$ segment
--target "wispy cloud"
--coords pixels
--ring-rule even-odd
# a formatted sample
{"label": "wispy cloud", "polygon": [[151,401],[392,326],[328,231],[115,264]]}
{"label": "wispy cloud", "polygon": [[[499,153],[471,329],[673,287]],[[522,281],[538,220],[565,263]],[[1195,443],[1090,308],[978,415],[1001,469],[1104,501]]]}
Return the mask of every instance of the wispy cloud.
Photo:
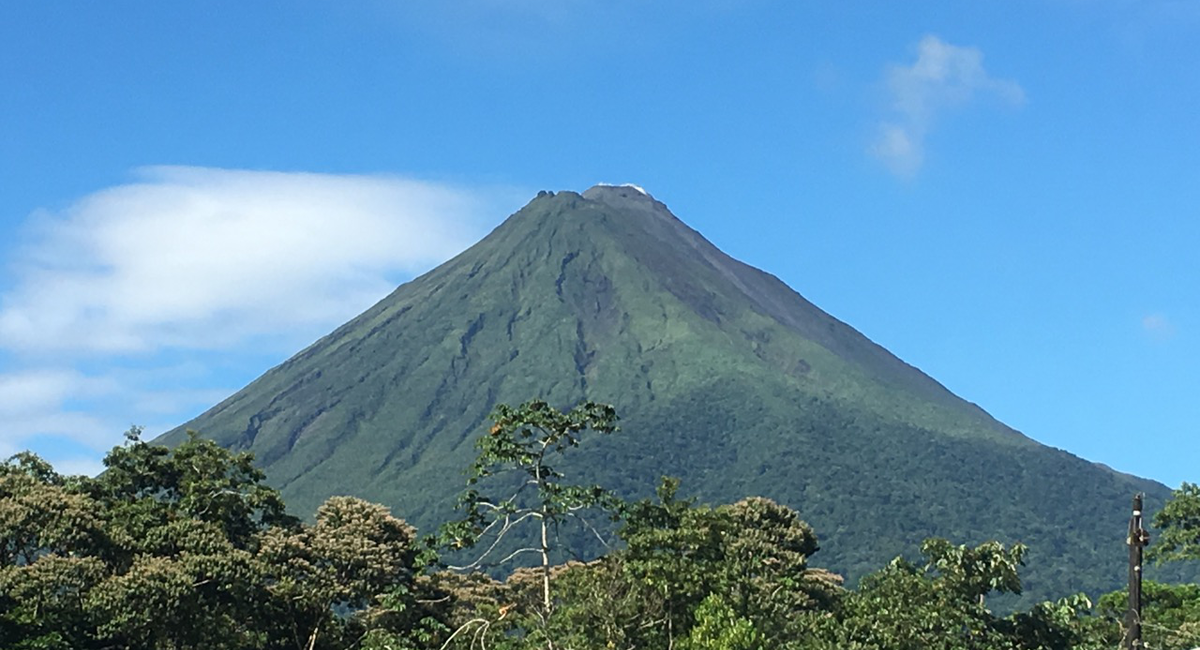
{"label": "wispy cloud", "polygon": [[142,169],[142,181],[90,194],[60,214],[42,215],[16,264],[17,286],[0,301],[0,342],[11,351],[25,352],[55,349],[109,353],[154,350],[163,347],[220,348],[256,335],[271,334],[312,323],[327,323],[360,310],[387,293],[395,275],[415,271],[453,255],[478,237],[485,196],[443,185],[385,176],[346,176],[173,167]]}
{"label": "wispy cloud", "polygon": [[924,161],[925,140],[940,115],[946,111],[966,105],[979,95],[991,96],[1016,107],[1026,102],[1024,91],[1016,81],[993,78],[983,68],[983,53],[976,48],[951,45],[932,35],[923,38],[917,46],[917,59],[910,65],[889,65],[884,76],[890,100],[889,115],[877,125],[877,134],[868,152],[887,166],[889,170],[901,177],[912,177],[919,171]]}
{"label": "wispy cloud", "polygon": [[155,167],[139,170],[135,182],[94,192],[59,212],[35,214],[9,265],[8,288],[0,301],[0,455],[47,440],[76,444],[78,458],[64,460],[82,468],[96,466],[86,453],[115,444],[131,421],[166,429],[220,399],[247,378],[218,372],[214,367],[238,365],[228,359],[279,360],[384,297],[397,284],[461,251],[527,197],[512,190],[469,188],[392,176],[291,173],[184,167]]}
{"label": "wispy cloud", "polygon": [[102,448],[113,440],[112,425],[95,414],[72,409],[69,404],[109,398],[121,390],[110,378],[88,376],[69,368],[39,367],[31,369],[0,373],[0,422],[4,422],[0,434],[0,458],[5,458],[18,451],[27,440],[34,436],[56,439],[82,449],[95,450]]}
{"label": "wispy cloud", "polygon": [[1150,338],[1155,341],[1165,341],[1174,337],[1176,333],[1176,328],[1174,324],[1165,314],[1159,313],[1153,313],[1147,315],[1142,318],[1141,324],[1143,332]]}

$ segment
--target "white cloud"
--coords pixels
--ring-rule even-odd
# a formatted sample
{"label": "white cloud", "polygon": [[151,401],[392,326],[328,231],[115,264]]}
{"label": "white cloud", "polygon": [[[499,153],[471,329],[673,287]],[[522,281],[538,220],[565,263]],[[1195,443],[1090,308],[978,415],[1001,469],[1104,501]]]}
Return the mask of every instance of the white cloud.
{"label": "white cloud", "polygon": [[6,457],[24,440],[33,436],[49,436],[63,438],[88,447],[99,448],[109,436],[107,425],[94,415],[71,409],[70,402],[105,398],[118,391],[118,386],[109,378],[88,377],[75,370],[62,368],[35,368],[28,370],[0,374],[0,420],[3,424],[0,434],[0,450],[9,452],[0,455]]}
{"label": "white cloud", "polygon": [[0,418],[6,420],[43,411],[49,406],[58,406],[68,395],[93,396],[111,392],[111,383],[88,378],[76,371],[68,369],[39,368],[34,370],[0,375]]}
{"label": "white cloud", "polygon": [[0,433],[0,448],[15,449],[27,446],[28,441],[36,439],[53,439],[79,448],[98,450],[106,448],[119,436],[120,429],[114,429],[111,422],[91,413],[69,410],[64,401],[3,420],[3,429]]}
{"label": "white cloud", "polygon": [[906,177],[911,177],[918,171],[923,162],[924,157],[923,150],[922,135],[914,134],[912,129],[892,124],[885,124],[880,126],[878,137],[871,150],[874,155],[885,163],[896,174]]}
{"label": "white cloud", "polygon": [[336,322],[368,306],[393,287],[395,273],[412,273],[461,250],[481,235],[480,214],[488,203],[482,195],[441,185],[386,176],[346,176],[173,167],[142,169],[143,182],[112,188],[87,196],[60,214],[42,215],[35,238],[18,261],[17,286],[0,301],[0,339],[7,350],[19,352],[62,350],[108,353],[150,351],[163,347],[221,348],[253,336],[280,332],[299,325]]}
{"label": "white cloud", "polygon": [[984,70],[982,53],[976,48],[951,45],[934,36],[927,36],[918,43],[916,61],[909,65],[890,65],[886,72],[886,84],[890,99],[891,116],[878,124],[876,137],[869,149],[870,154],[881,161],[895,174],[911,178],[920,168],[924,159],[924,141],[941,113],[965,105],[978,95],[989,95],[1015,107],[1025,102],[1024,90],[1014,81],[993,78]]}
{"label": "white cloud", "polygon": [[9,288],[0,299],[0,457],[30,447],[71,471],[94,472],[100,452],[118,443],[130,423],[144,424],[152,436],[201,412],[262,371],[383,298],[396,284],[454,255],[479,238],[496,219],[511,212],[526,196],[504,189],[471,189],[392,176],[334,175],[174,167],[139,169],[137,182],[94,192],[60,212],[35,214],[27,236],[16,243]]}

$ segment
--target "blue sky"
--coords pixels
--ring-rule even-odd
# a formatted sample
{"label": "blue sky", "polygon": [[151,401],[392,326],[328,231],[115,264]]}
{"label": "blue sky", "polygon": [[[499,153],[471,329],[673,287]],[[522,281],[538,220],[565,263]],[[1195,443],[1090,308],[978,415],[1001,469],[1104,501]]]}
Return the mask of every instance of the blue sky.
{"label": "blue sky", "polygon": [[0,10],[0,455],[33,448],[67,471],[91,471],[133,422],[154,434],[194,416],[416,275],[471,244],[541,189],[584,189],[598,182],[637,183],[728,253],[775,274],[817,304],[1028,436],[1114,468],[1175,484],[1200,480],[1200,261],[1200,6],[1189,0],[1076,0],[874,3],[710,0],[465,0],[431,3],[366,0],[345,2],[7,2]]}

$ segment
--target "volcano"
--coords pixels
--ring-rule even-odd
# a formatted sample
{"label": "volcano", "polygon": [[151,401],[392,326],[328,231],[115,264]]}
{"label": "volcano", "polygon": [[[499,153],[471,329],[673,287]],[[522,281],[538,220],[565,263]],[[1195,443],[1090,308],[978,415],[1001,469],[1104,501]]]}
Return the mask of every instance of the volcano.
{"label": "volcano", "polygon": [[572,480],[601,484],[627,496],[647,496],[664,474],[682,478],[682,490],[714,504],[759,494],[796,508],[823,540],[817,563],[855,578],[902,553],[913,554],[923,538],[938,535],[962,543],[995,539],[1029,544],[1026,592],[1031,597],[1114,588],[1124,575],[1124,538],[1130,495],[1139,491],[1158,504],[1170,493],[1164,485],[1120,473],[1036,442],[998,421],[811,303],[775,277],[729,257],[674,216],[663,204],[636,186],[596,186],[584,192],[543,192],[478,243],[434,270],[401,286],[377,304],[163,439],[171,443],[191,428],[231,449],[251,451],[296,513],[309,513],[330,495],[351,494],[382,503],[424,530],[448,519],[487,416],[496,403],[519,403],[537,397],[564,409],[586,399],[615,404],[623,431],[584,443],[566,470]]}

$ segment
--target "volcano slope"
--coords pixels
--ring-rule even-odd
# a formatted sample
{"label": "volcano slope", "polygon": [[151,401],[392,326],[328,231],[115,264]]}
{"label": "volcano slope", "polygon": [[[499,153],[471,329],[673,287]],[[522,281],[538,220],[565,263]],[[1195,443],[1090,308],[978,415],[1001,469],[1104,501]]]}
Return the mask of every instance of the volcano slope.
{"label": "volcano slope", "polygon": [[664,205],[634,186],[598,186],[583,192],[544,192],[472,248],[398,289],[379,303],[195,419],[164,436],[172,444],[192,428],[232,449],[252,451],[296,513],[309,513],[329,495],[350,494],[386,504],[424,530],[452,516],[452,505],[492,405],[542,398],[564,409],[585,398],[617,405],[622,433],[585,442],[566,469],[571,479],[608,486],[627,496],[647,496],[663,474],[681,477],[684,491],[714,504],[760,494],[796,508],[821,536],[823,549],[814,561],[855,579],[901,553],[913,554],[922,538],[940,535],[960,543],[995,539],[1028,543],[1027,598],[1114,588],[1124,575],[1124,537],[1130,496],[1141,490],[1154,505],[1170,492],[1160,484],[1126,475],[1037,443],[1003,424],[815,306],[773,276],[732,259],[672,215]]}

